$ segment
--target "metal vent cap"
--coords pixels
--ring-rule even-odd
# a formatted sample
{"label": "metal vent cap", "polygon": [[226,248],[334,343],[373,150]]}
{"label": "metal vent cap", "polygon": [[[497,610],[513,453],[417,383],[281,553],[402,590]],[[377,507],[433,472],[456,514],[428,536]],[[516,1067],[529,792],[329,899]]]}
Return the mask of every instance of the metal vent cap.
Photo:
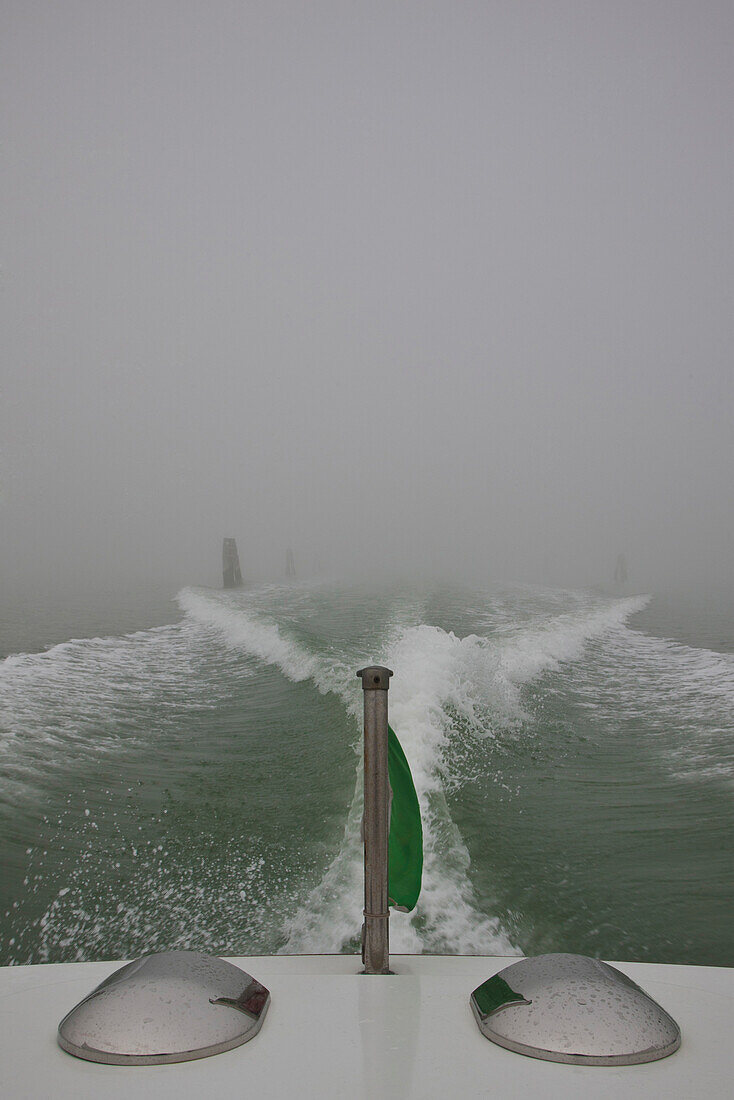
{"label": "metal vent cap", "polygon": [[511,965],[476,989],[471,996],[471,1005],[481,1031],[490,1040],[508,1049],[537,1058],[568,1063],[599,1065],[626,1065],[653,1061],[671,1055],[681,1044],[679,1025],[654,1000],[622,972],[599,960],[572,954],[549,954],[521,960]]}
{"label": "metal vent cap", "polygon": [[136,1065],[168,1063],[189,1060],[223,1052],[249,1040],[259,1031],[270,1003],[269,991],[241,969],[219,958],[188,951],[172,951],[148,956],[125,965],[107,978],[69,1013],[59,1024],[58,1042],[64,1050],[83,1059],[111,1064]]}

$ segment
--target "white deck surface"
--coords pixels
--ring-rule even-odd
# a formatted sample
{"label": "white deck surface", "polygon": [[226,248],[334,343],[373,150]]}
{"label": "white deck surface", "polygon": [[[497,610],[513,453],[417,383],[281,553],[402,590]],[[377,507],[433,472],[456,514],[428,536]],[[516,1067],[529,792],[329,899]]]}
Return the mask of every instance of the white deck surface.
{"label": "white deck surface", "polygon": [[514,960],[484,957],[392,956],[393,976],[367,977],[359,973],[359,959],[349,956],[271,956],[230,959],[271,989],[272,1002],[259,1035],[241,1047],[213,1057],[166,1066],[118,1067],[85,1062],[63,1052],[55,1042],[60,1018],[121,963],[89,963],[0,968],[0,1094],[4,1098],[66,1098],[104,1100],[131,1098],[229,1100],[233,1097],[364,1098],[406,1097],[448,1100],[492,1096],[507,1098],[641,1097],[717,1100],[734,1094],[734,969],[616,963],[676,1019],[684,1037],[679,1051],[663,1061],[632,1067],[584,1067],[545,1062],[517,1055],[492,1044],[480,1034],[468,1004],[471,990]]}

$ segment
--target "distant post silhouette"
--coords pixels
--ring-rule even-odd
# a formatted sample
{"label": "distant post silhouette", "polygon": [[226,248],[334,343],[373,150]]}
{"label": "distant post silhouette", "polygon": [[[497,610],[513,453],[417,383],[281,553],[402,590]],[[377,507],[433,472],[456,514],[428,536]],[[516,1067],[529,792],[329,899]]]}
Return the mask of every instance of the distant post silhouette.
{"label": "distant post silhouette", "polygon": [[225,537],[223,541],[223,550],[222,554],[223,568],[223,588],[233,588],[241,586],[243,583],[235,537]]}
{"label": "distant post silhouette", "polygon": [[617,585],[622,585],[626,583],[628,579],[628,573],[626,561],[624,554],[620,553],[617,557],[614,573],[614,583]]}
{"label": "distant post silhouette", "polygon": [[285,577],[292,579],[296,577],[296,573],[294,561],[294,557],[292,549],[288,548],[286,552],[286,560]]}

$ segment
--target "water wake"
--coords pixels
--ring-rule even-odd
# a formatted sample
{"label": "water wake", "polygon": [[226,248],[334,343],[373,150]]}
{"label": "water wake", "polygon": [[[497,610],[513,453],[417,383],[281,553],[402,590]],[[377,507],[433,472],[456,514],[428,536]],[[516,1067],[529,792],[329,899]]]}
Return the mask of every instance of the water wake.
{"label": "water wake", "polygon": [[[518,949],[498,912],[512,912],[492,895],[499,864],[481,825],[482,802],[468,800],[474,779],[496,808],[501,786],[513,798],[507,756],[552,734],[536,704],[560,697],[573,725],[575,712],[585,716],[577,728],[609,738],[626,723],[652,743],[660,738],[658,757],[678,777],[734,776],[734,760],[724,752],[734,699],[734,657],[640,634],[627,624],[649,598],[616,599],[579,592],[525,590],[456,600],[442,596],[428,616],[429,598],[398,591],[373,599],[350,589],[274,585],[234,592],[187,588],[177,596],[185,618],[177,624],[118,637],[71,640],[40,654],[17,654],[0,663],[0,754],[5,804],[12,809],[24,784],[37,791],[68,772],[71,792],[77,762],[131,748],[126,761],[133,769],[168,755],[173,771],[212,766],[211,754],[200,761],[179,748],[196,744],[200,730],[217,739],[220,720],[248,759],[248,742],[238,725],[241,708],[281,706],[277,721],[296,724],[303,698],[275,674],[338,700],[339,705],[311,700],[317,734],[308,755],[314,777],[333,759],[329,737],[344,737],[355,749],[355,781],[339,772],[336,821],[348,806],[343,835],[324,872],[324,843],[334,844],[328,825],[321,839],[281,843],[266,830],[247,837],[200,835],[198,850],[158,820],[158,843],[137,842],[138,816],[115,838],[119,791],[97,823],[93,799],[80,821],[77,802],[43,827],[51,837],[74,831],[80,857],[35,855],[29,890],[46,897],[49,867],[64,867],[57,895],[27,930],[36,957],[92,957],[102,949],[110,919],[125,943],[222,949],[237,924],[247,950],[306,952],[356,950],[362,918],[362,805],[361,727],[362,695],[354,670],[372,659],[396,669],[390,692],[390,716],[411,764],[423,816],[425,851],[423,892],[414,914],[393,914],[390,943],[395,951],[512,954]],[[266,719],[256,760],[266,781],[280,750]],[[471,805],[475,867],[455,819]],[[114,869],[116,913],[109,909],[109,859]],[[197,804],[189,797],[184,805],[187,824]],[[460,636],[449,628],[458,621],[471,633]],[[329,712],[329,735],[319,722]],[[235,691],[237,679],[255,677]],[[296,733],[290,752],[301,752]],[[135,814],[146,803],[135,796]]]}
{"label": "water wake", "polygon": [[[420,901],[413,915],[393,915],[391,938],[395,950],[471,953],[517,953],[517,949],[495,919],[481,912],[471,883],[469,854],[447,807],[444,784],[451,771],[445,752],[452,716],[459,714],[478,736],[492,736],[492,723],[505,727],[526,718],[520,700],[520,686],[548,669],[579,655],[588,639],[622,626],[628,617],[647,603],[645,597],[620,601],[534,623],[487,638],[471,634],[464,638],[420,621],[388,630],[380,660],[399,671],[390,690],[390,716],[411,764],[424,822],[424,882]],[[308,650],[271,618],[230,597],[187,590],[179,595],[180,607],[197,620],[220,631],[225,642],[277,667],[295,682],[311,680],[320,691],[338,694],[352,719],[359,720],[362,700],[354,679],[354,667],[340,659],[326,658]],[[320,883],[286,925],[286,952],[338,951],[354,941],[361,923],[362,858],[359,828],[362,812],[361,763],[341,846]]]}

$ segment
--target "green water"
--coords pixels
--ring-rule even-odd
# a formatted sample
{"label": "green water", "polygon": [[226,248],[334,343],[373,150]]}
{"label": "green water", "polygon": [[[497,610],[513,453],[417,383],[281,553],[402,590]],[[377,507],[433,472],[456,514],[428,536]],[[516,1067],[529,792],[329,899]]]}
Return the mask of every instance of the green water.
{"label": "green water", "polygon": [[223,593],[200,588],[171,593],[99,594],[82,605],[36,604],[7,610],[0,639],[7,657],[0,665],[0,826],[3,866],[0,888],[0,963],[119,957],[178,946],[223,953],[356,950],[361,919],[359,750],[361,690],[354,671],[370,660],[386,663],[396,671],[390,691],[390,716],[411,764],[423,814],[426,849],[424,890],[415,913],[391,918],[392,949],[457,953],[568,950],[610,958],[733,965],[732,782],[734,775],[734,629],[724,607],[710,614],[703,603],[524,587],[495,590],[396,587],[377,593],[342,584],[300,584]]}

